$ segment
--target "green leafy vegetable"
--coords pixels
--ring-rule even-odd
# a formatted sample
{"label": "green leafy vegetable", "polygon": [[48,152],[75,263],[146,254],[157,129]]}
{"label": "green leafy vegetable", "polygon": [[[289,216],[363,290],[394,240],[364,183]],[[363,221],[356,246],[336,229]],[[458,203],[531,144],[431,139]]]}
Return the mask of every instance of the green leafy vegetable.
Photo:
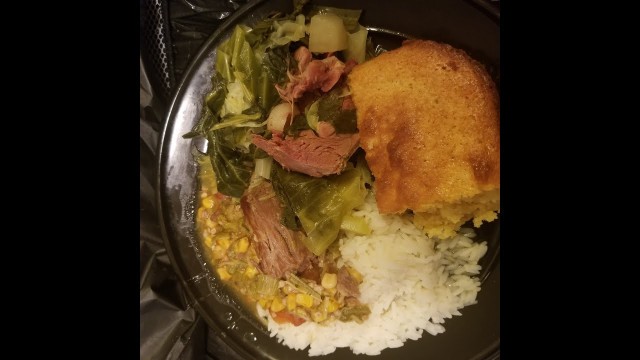
{"label": "green leafy vegetable", "polygon": [[345,322],[351,321],[355,321],[359,323],[363,322],[368,316],[371,312],[368,305],[356,305],[351,307],[346,307],[342,309],[341,314],[339,320]]}
{"label": "green leafy vegetable", "polygon": [[212,82],[213,86],[211,92],[206,95],[205,102],[205,106],[201,117],[199,121],[189,133],[183,135],[183,138],[192,138],[198,136],[205,136],[206,134],[216,122],[226,96],[226,89],[223,80],[220,75],[216,73],[212,78]]}
{"label": "green leafy vegetable", "polygon": [[205,103],[210,111],[214,114],[219,114],[221,108],[224,103],[226,95],[226,89],[222,77],[217,73],[213,75],[212,80],[213,87],[211,91],[207,95],[205,98]]}
{"label": "green leafy vegetable", "polygon": [[275,193],[278,198],[280,203],[284,205],[282,215],[281,213],[282,218],[281,223],[286,227],[292,230],[297,231],[302,230],[302,228],[297,220],[296,214],[293,208],[290,203],[290,200],[287,194],[288,189],[284,185],[279,179],[274,179],[276,172],[281,170],[280,166],[276,164],[272,164],[271,173],[270,177],[272,181],[272,185]]}
{"label": "green leafy vegetable", "polygon": [[299,114],[295,116],[294,117],[291,124],[287,130],[287,134],[291,136],[297,137],[301,131],[305,130],[309,130],[311,129],[307,121],[306,117],[302,114]]}
{"label": "green leafy vegetable", "polygon": [[256,113],[254,114],[244,114],[230,115],[224,118],[224,120],[214,125],[211,129],[214,130],[235,126],[236,127],[259,127],[265,124],[263,123],[257,123],[253,121],[262,118],[262,113]]}
{"label": "green leafy vegetable", "polygon": [[313,129],[314,131],[317,130],[317,125],[319,120],[318,109],[320,100],[318,99],[309,106],[306,113],[306,117],[309,127]]}
{"label": "green leafy vegetable", "polygon": [[[289,14],[276,13],[259,22],[252,28],[239,24],[228,39],[218,46],[215,64],[215,73],[212,79],[212,90],[206,95],[201,118],[191,131],[182,137],[187,138],[202,136],[209,140],[208,152],[218,191],[229,196],[240,197],[248,186],[255,167],[255,159],[265,159],[268,155],[251,144],[251,134],[257,133],[269,136],[265,128],[265,115],[280,100],[275,85],[284,86],[288,78],[286,73],[298,66],[289,50],[291,42],[308,43],[306,32],[306,18],[301,13],[310,0],[293,0],[294,11]],[[290,229],[302,226],[308,233],[313,230],[310,248],[318,249],[323,247],[326,238],[336,235],[342,220],[324,220],[313,226],[309,223],[314,217],[308,214],[312,212],[311,206],[294,212],[293,207],[288,207],[290,213],[283,216],[283,221]],[[331,122],[338,133],[355,133],[355,111],[341,111],[340,94],[332,92],[333,96],[315,104],[312,123],[317,124],[318,120]],[[327,7],[313,7],[310,16],[321,13],[332,13],[341,18],[349,32],[354,33],[355,44],[360,44],[358,19],[362,11]],[[331,197],[341,192],[340,188],[352,186],[348,181],[343,184],[347,171],[339,177],[332,177],[322,180],[327,183],[322,185]],[[295,137],[300,131],[312,128],[304,114],[293,118],[291,129]],[[346,203],[334,200],[328,201],[317,201],[316,207],[321,207],[332,216],[343,217],[342,210],[330,210],[326,206]],[[268,170],[267,160],[261,162],[260,168],[263,173]],[[361,50],[358,45],[347,50],[360,55]],[[290,193],[290,189],[281,188],[280,194]],[[350,172],[364,173],[357,168]],[[293,201],[297,201],[299,194],[294,194]]]}
{"label": "green leafy vegetable", "polygon": [[294,274],[288,272],[287,277],[287,281],[301,293],[309,295],[318,300],[322,301],[321,295],[310,286],[301,279]]}
{"label": "green leafy vegetable", "polygon": [[216,69],[228,83],[234,82],[238,73],[243,75],[241,80],[249,91],[254,94],[256,93],[259,71],[258,62],[250,45],[246,38],[246,33],[251,29],[243,25],[237,25],[230,38],[219,46],[217,50]]}
{"label": "green leafy vegetable", "polygon": [[278,286],[279,280],[275,277],[264,274],[257,274],[254,279],[249,289],[250,293],[256,298],[261,298],[271,296],[278,294]]}
{"label": "green leafy vegetable", "polygon": [[267,50],[263,57],[261,68],[262,72],[260,78],[260,86],[257,95],[260,106],[264,109],[268,110],[278,102],[280,98],[276,90],[275,84],[283,86],[287,79],[287,71],[295,62],[286,45],[274,47]]}
{"label": "green leafy vegetable", "polygon": [[273,158],[269,157],[265,157],[267,158],[259,158],[255,159],[255,168],[254,172],[256,175],[266,179],[270,179],[272,165],[273,163]]}
{"label": "green leafy vegetable", "polygon": [[365,219],[361,217],[351,214],[347,214],[344,218],[341,224],[341,229],[353,232],[360,235],[368,235],[371,233],[371,229]]}
{"label": "green leafy vegetable", "polygon": [[300,14],[294,20],[274,21],[273,24],[274,29],[269,38],[270,42],[278,46],[289,44],[287,43],[298,41],[305,36],[306,28],[304,15]]}
{"label": "green leafy vegetable", "polygon": [[370,170],[366,161],[365,154],[361,148],[357,150],[352,158],[355,159],[356,164],[355,166],[358,170],[362,172],[363,176],[363,180],[366,185],[373,186],[373,179]]}
{"label": "green leafy vegetable", "polygon": [[207,133],[207,138],[209,142],[208,152],[215,175],[218,191],[226,195],[236,197],[241,197],[247,187],[248,187],[251,175],[254,168],[253,159],[252,155],[248,152],[240,151],[234,144],[238,143],[238,133],[234,129],[229,127],[216,131],[211,131]]}
{"label": "green leafy vegetable", "polygon": [[355,109],[347,110],[343,110],[342,107],[343,97],[341,97],[342,92],[342,88],[334,88],[326,95],[319,100],[318,109],[318,116],[320,121],[324,121],[330,123],[336,129],[336,133],[353,133],[357,132],[357,122]]}
{"label": "green leafy vegetable", "polygon": [[315,178],[301,173],[285,171],[281,166],[274,164],[271,177],[275,192],[283,201],[285,208],[290,208],[295,214],[307,235],[302,241],[306,247],[316,255],[322,254],[328,246],[336,240],[344,217],[356,207],[362,204],[367,193],[364,181],[366,175],[361,168],[355,168],[350,164],[342,174],[319,178]]}

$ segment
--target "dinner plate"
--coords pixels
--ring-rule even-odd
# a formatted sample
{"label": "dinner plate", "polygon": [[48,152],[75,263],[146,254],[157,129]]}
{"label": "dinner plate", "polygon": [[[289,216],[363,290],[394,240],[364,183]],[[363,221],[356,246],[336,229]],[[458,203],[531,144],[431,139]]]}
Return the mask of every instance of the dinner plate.
{"label": "dinner plate", "polygon": [[[161,140],[157,182],[160,224],[167,250],[174,268],[194,307],[206,321],[212,331],[246,359],[287,359],[308,357],[307,350],[296,351],[278,343],[252,313],[245,310],[239,301],[216,279],[204,258],[196,237],[194,223],[197,165],[193,156],[197,150],[193,139],[183,139],[182,135],[190,131],[200,117],[203,105],[203,97],[211,88],[211,77],[214,70],[215,48],[230,35],[235,25],[242,23],[251,25],[273,11],[291,12],[292,0],[254,0],[239,9],[208,39],[191,63],[178,87],[170,107]],[[500,63],[499,48],[499,13],[485,2],[468,0],[411,0],[399,1],[377,0],[316,0],[314,4],[364,9],[359,23],[369,28],[375,43],[387,49],[397,47],[406,36],[441,41],[463,49],[486,66],[499,88]],[[444,322],[445,332],[435,336],[424,332],[418,341],[407,340],[403,347],[385,350],[375,359],[446,359],[451,360],[494,359],[499,357],[500,335],[500,301],[499,220],[478,228],[478,238],[488,242],[488,251],[480,263],[483,268],[481,275],[482,288],[477,297],[477,303],[461,310],[462,316],[456,316]],[[340,348],[327,356],[322,359],[351,359],[356,357],[349,349]]]}

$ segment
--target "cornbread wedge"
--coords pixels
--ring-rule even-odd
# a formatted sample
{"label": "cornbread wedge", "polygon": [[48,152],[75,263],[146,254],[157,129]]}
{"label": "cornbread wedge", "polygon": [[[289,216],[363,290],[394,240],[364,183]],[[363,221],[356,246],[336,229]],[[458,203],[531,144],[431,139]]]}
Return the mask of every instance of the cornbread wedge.
{"label": "cornbread wedge", "polygon": [[411,209],[414,214],[414,222],[430,236],[443,238],[451,236],[467,221],[473,219],[475,226],[496,219],[500,208],[500,167],[499,98],[495,85],[483,66],[462,51],[446,44],[421,40],[406,40],[400,48],[382,54],[354,68],[348,78],[352,98],[356,108],[361,145],[366,153],[366,159],[375,178],[376,202],[381,213],[402,213]]}

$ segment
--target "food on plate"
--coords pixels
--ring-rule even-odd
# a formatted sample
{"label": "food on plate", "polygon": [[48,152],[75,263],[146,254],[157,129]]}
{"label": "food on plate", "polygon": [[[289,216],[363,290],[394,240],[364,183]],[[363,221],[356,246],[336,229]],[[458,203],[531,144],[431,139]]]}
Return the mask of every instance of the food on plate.
{"label": "food on plate", "polygon": [[[499,146],[491,111],[498,101],[492,83],[482,90],[471,85],[484,70],[459,50],[432,42],[410,41],[387,53],[375,51],[367,30],[358,23],[361,11],[306,5],[300,1],[292,14],[270,16],[251,27],[240,24],[218,48],[211,90],[205,97],[202,118],[186,137],[201,136],[209,140],[208,154],[198,156],[199,201],[195,221],[208,266],[263,321],[272,336],[292,349],[308,349],[309,355],[329,354],[341,346],[369,356],[421,337],[424,331],[434,335],[444,332],[444,320],[460,313],[459,309],[475,303],[480,286],[478,262],[487,251],[487,244],[462,223],[476,215],[484,198],[491,214],[499,210]],[[431,224],[436,218],[456,212],[462,212],[453,224]],[[437,98],[441,106],[420,103],[418,95]],[[483,128],[485,139],[469,131]],[[438,59],[444,59],[448,70],[439,69]],[[390,59],[405,66],[400,69],[388,63]],[[442,164],[450,152],[453,165]],[[487,104],[479,106],[476,98],[486,98]],[[464,156],[474,156],[470,166]],[[454,139],[460,148],[449,148]]]}
{"label": "food on plate", "polygon": [[357,111],[357,121],[361,146],[365,150],[367,162],[376,180],[376,199],[381,214],[401,213],[412,209],[416,224],[421,225],[429,236],[450,237],[467,221],[473,219],[475,226],[496,219],[500,208],[500,156],[499,101],[496,87],[484,67],[464,52],[449,45],[425,40],[406,40],[400,48],[389,51],[353,69],[349,76],[351,95]]}

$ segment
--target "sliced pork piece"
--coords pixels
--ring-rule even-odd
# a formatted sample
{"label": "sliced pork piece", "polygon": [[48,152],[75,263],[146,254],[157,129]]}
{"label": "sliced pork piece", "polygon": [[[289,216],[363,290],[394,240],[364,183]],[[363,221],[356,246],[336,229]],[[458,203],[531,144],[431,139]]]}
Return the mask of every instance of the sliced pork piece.
{"label": "sliced pork piece", "polygon": [[246,221],[253,233],[253,239],[257,254],[260,260],[259,265],[260,269],[266,274],[281,278],[288,272],[297,273],[309,269],[312,265],[312,260],[315,256],[300,242],[304,234],[298,231],[293,231],[285,227],[281,222],[282,207],[270,183],[265,181],[247,190],[241,199],[241,207]]}
{"label": "sliced pork piece", "polygon": [[268,140],[259,135],[253,135],[252,142],[270,155],[286,169],[295,171],[315,177],[320,177],[328,175],[341,173],[346,166],[348,160],[358,147],[359,143],[359,134],[332,134],[326,137],[319,137],[311,130],[304,130],[296,137],[289,136],[285,137],[280,133],[274,133],[272,139]]}
{"label": "sliced pork piece", "polygon": [[276,85],[277,90],[282,99],[289,102],[293,102],[300,97],[306,92],[318,89],[327,92],[339,81],[345,69],[345,64],[334,56],[330,56],[321,60],[313,60],[311,54],[307,48],[303,46],[298,49],[294,54],[294,58],[298,61],[298,73],[294,74],[288,73],[289,80],[284,89]]}

